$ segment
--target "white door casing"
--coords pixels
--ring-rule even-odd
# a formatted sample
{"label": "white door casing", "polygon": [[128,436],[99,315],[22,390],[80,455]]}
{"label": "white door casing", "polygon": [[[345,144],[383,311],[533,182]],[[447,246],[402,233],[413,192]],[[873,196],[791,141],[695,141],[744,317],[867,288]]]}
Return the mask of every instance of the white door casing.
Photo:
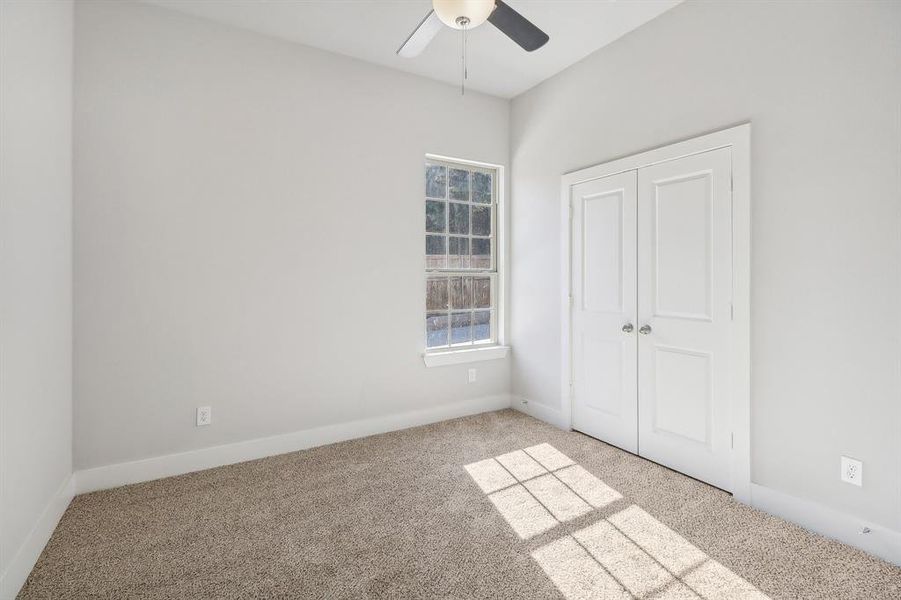
{"label": "white door casing", "polygon": [[[683,287],[663,286],[679,280],[667,278],[683,270],[679,262],[695,264],[695,268],[684,269],[685,277],[703,279],[690,254],[700,255],[706,244],[690,244],[694,236],[685,236],[685,227],[696,227],[696,217],[682,216],[682,224],[665,211],[658,215],[654,204],[651,218],[660,221],[661,231],[636,217],[636,261],[654,257],[639,243],[685,246],[660,263],[660,296],[659,309],[642,296],[653,292],[636,292],[636,356],[645,353],[664,356],[648,376],[636,363],[636,398],[644,398],[639,390],[640,377],[653,377],[652,399],[656,403],[643,414],[635,403],[637,416],[649,429],[637,442],[637,452],[732,492],[735,499],[750,504],[750,206],[750,127],[747,123],[565,174],[561,182],[561,217],[563,262],[561,356],[563,374],[560,424],[600,437],[605,433],[582,423],[579,417],[576,356],[578,343],[575,253],[579,252],[574,190],[583,184],[632,172],[640,180],[639,170],[723,149],[731,156],[731,179],[717,176],[725,162],[699,167],[697,163],[676,165],[674,174],[656,170],[645,171],[644,185],[653,182],[654,193],[694,207],[694,215],[703,214],[704,201],[696,198],[704,186],[693,180],[692,175],[717,181],[710,193],[713,202],[722,182],[730,188],[731,230],[731,256],[720,253],[721,235],[711,229],[706,242],[710,260],[710,276],[701,293],[685,279]],[[680,321],[713,322],[719,310],[717,299],[725,293],[721,276],[713,276],[731,259],[730,333],[724,347],[719,336],[683,327],[683,336],[675,325]],[[702,418],[703,400],[687,405],[687,413],[668,411],[690,387],[704,388],[698,364],[709,361],[708,393],[723,389],[722,407]],[[697,345],[705,336],[714,340],[708,348]],[[713,228],[722,211],[711,212],[710,223]],[[648,335],[637,334],[642,325],[652,326]],[[702,311],[691,310],[699,297],[703,301]],[[637,214],[642,216],[643,204],[636,199]],[[636,267],[636,291],[641,285]],[[611,441],[622,448],[629,445]]]}
{"label": "white door casing", "polygon": [[638,357],[639,455],[727,490],[731,488],[730,465],[730,352],[732,285],[731,149],[723,148],[638,169]]}
{"label": "white door casing", "polygon": [[636,324],[636,172],[632,171],[572,186],[572,307],[573,357],[572,388],[573,428],[606,441],[630,452],[638,452],[637,419]]}

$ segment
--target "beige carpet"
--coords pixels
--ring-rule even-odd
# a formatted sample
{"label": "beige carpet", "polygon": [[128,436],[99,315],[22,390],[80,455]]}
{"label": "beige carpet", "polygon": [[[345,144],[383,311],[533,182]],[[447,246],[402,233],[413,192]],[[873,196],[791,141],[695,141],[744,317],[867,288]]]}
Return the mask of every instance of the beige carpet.
{"label": "beige carpet", "polygon": [[566,433],[508,409],[203,472],[79,496],[72,502],[19,597],[24,598],[362,598],[691,599],[776,598],[896,600],[901,597],[901,569],[863,553],[737,503],[727,494],[577,433]]}

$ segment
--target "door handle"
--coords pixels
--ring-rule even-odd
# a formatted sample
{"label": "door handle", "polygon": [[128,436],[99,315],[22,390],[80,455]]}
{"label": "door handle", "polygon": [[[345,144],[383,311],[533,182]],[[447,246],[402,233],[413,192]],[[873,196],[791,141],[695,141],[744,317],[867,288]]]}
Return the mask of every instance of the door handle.
{"label": "door handle", "polygon": [[646,335],[651,334],[652,330],[651,326],[646,324],[647,325],[643,325],[639,330],[639,333]]}
{"label": "door handle", "polygon": [[632,323],[628,323],[624,325],[623,324],[622,331],[625,333],[631,333],[634,329],[634,325],[633,327]]}

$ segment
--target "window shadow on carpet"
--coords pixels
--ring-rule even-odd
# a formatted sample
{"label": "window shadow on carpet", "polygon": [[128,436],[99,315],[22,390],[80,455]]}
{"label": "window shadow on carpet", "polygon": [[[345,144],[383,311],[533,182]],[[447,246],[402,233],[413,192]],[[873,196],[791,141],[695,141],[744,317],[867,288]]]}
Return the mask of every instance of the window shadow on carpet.
{"label": "window shadow on carpet", "polygon": [[[633,504],[588,526],[564,535],[533,550],[531,556],[567,600],[768,600],[768,596],[693,545],[638,506]],[[544,443],[466,465],[465,469],[516,534],[526,541],[622,499],[622,495],[548,443]]]}

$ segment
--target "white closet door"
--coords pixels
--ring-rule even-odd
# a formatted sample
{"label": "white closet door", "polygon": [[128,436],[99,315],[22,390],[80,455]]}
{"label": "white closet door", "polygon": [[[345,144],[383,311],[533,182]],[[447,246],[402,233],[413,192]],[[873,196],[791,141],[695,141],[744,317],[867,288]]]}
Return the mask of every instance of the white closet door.
{"label": "white closet door", "polygon": [[654,165],[638,170],[638,327],[639,455],[726,490],[731,490],[729,458],[731,449],[729,400],[732,262],[731,149],[725,148]]}
{"label": "white closet door", "polygon": [[573,428],[629,451],[637,452],[636,328],[635,324],[636,296],[636,172],[632,171],[576,185],[571,188],[572,216],[572,334]]}

